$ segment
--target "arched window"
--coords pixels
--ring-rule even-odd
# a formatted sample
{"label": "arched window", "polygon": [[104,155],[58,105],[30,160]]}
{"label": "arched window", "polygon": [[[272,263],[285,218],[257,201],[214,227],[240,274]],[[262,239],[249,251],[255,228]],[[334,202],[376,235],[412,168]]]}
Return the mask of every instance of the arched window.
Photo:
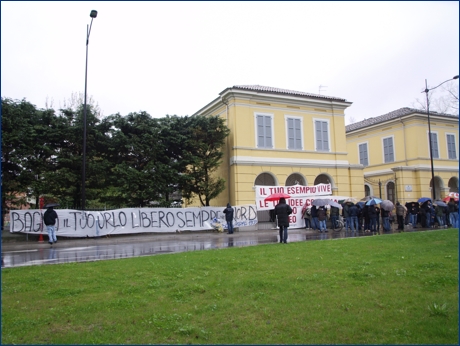
{"label": "arched window", "polygon": [[388,182],[386,186],[387,199],[395,203],[395,186],[394,182]]}
{"label": "arched window", "polygon": [[314,185],[317,185],[322,183],[325,184],[332,184],[331,178],[327,175],[325,174],[321,174],[317,176],[314,182]]}
{"label": "arched window", "polygon": [[293,173],[295,174],[291,174],[286,180],[285,186],[301,185],[305,186],[307,185],[306,180],[303,176],[297,173]]}
{"label": "arched window", "polygon": [[364,185],[365,195],[365,197],[370,196],[371,196],[371,191],[369,185]]}
{"label": "arched window", "polygon": [[453,177],[451,178],[450,178],[448,183],[449,191],[450,192],[459,192],[458,185],[458,179],[457,177]]}
{"label": "arched window", "polygon": [[[443,187],[443,183],[441,179],[438,177],[434,177],[435,187],[435,197],[434,195],[435,200],[443,198],[445,196],[441,196],[441,191]],[[431,178],[430,183],[430,190],[432,191],[433,188],[433,182]],[[432,193],[431,191],[431,195]]]}
{"label": "arched window", "polygon": [[255,185],[274,186],[276,186],[277,185],[274,178],[271,174],[267,173],[263,173],[259,175],[258,176],[255,181]]}

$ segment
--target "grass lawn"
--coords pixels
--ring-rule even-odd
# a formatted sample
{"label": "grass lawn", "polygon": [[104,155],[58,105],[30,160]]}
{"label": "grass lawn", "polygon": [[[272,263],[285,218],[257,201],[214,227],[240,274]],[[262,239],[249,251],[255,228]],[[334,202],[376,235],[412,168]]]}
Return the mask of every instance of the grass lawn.
{"label": "grass lawn", "polygon": [[10,268],[2,268],[2,344],[385,344],[459,344],[458,280],[458,229],[441,230],[322,241],[314,241],[201,251],[105,261]]}

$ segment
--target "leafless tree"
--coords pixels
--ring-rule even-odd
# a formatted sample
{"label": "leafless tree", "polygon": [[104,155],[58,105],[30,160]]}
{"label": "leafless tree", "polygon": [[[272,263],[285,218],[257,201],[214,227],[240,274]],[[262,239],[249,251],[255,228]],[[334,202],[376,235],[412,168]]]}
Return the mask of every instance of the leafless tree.
{"label": "leafless tree", "polygon": [[[451,81],[443,85],[437,90],[432,90],[428,93],[429,107],[430,111],[441,113],[459,115],[458,81]],[[424,94],[419,98],[418,98],[412,103],[411,107],[422,110],[426,111],[426,95]]]}
{"label": "leafless tree", "polygon": [[[84,93],[80,92],[79,93],[75,92],[72,92],[71,97],[66,100],[67,99],[64,100],[62,106],[60,102],[60,109],[68,109],[77,110],[83,103],[84,105]],[[103,113],[98,103],[94,100],[92,96],[87,96],[87,105],[90,105],[98,118],[102,117]]]}

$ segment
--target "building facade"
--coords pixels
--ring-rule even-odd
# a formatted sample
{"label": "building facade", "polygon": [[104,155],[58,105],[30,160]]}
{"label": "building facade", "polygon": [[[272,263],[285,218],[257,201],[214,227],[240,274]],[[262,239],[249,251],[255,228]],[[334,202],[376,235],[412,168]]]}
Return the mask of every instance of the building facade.
{"label": "building facade", "polygon": [[215,206],[225,206],[229,201],[232,205],[255,204],[255,185],[279,186],[331,184],[333,195],[364,197],[363,167],[358,161],[351,163],[348,157],[345,130],[345,111],[352,103],[341,98],[255,85],[243,85],[228,88],[222,91],[220,96],[194,114],[224,117],[230,130],[225,149],[225,155],[218,174],[226,180],[226,190],[210,203]]}
{"label": "building facade", "polygon": [[[432,156],[430,152],[428,114],[424,111],[408,108],[402,108],[384,115],[368,119],[346,126],[346,138],[348,157],[349,162],[354,165],[360,164],[364,166],[364,187],[366,195],[371,195],[403,203],[415,201],[422,197],[432,197],[433,193],[432,188],[434,183],[436,199],[442,199],[450,192],[458,192],[458,179],[459,169],[458,150],[459,116],[430,112],[430,124],[432,137],[431,148]],[[431,156],[433,164],[434,182],[432,181]]]}

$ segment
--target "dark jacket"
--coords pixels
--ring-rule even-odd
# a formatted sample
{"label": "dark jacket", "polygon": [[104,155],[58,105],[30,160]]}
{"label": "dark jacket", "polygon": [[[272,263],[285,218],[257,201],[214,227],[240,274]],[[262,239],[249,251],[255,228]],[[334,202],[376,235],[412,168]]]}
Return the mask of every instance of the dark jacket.
{"label": "dark jacket", "polygon": [[287,204],[286,203],[284,199],[282,198],[279,203],[275,206],[275,213],[277,217],[278,221],[278,226],[290,227],[289,226],[289,215],[292,214],[292,208]]}
{"label": "dark jacket", "polygon": [[384,210],[386,209],[381,208],[381,214],[382,218],[385,217],[389,217],[390,211]]}
{"label": "dark jacket", "polygon": [[408,212],[409,210],[410,214],[414,215],[418,214],[419,210],[419,205],[416,203],[411,204],[408,208]]}
{"label": "dark jacket", "polygon": [[454,202],[449,201],[447,205],[448,207],[449,213],[454,213],[458,211],[458,205]]}
{"label": "dark jacket", "polygon": [[313,218],[318,217],[317,213],[317,209],[318,210],[316,206],[312,206],[310,212],[311,210],[311,217]]}
{"label": "dark jacket", "polygon": [[349,206],[348,211],[349,217],[357,217],[359,214],[359,210],[357,206],[353,204]]}
{"label": "dark jacket", "polygon": [[226,221],[228,222],[233,220],[234,210],[231,206],[229,202],[227,205],[227,209],[226,207],[223,211],[224,215],[225,213]]}
{"label": "dark jacket", "polygon": [[317,212],[318,216],[318,220],[321,221],[327,220],[326,219],[326,211],[324,207],[320,207]]}
{"label": "dark jacket", "polygon": [[369,218],[374,218],[378,217],[378,213],[375,207],[373,206],[369,206],[368,211]]}
{"label": "dark jacket", "polygon": [[330,215],[331,217],[334,216],[338,217],[339,215],[339,211],[340,211],[338,207],[331,206],[330,211]]}
{"label": "dark jacket", "polygon": [[46,226],[53,225],[55,225],[56,219],[58,218],[57,214],[54,209],[50,208],[48,208],[45,212],[43,218],[43,220]]}

